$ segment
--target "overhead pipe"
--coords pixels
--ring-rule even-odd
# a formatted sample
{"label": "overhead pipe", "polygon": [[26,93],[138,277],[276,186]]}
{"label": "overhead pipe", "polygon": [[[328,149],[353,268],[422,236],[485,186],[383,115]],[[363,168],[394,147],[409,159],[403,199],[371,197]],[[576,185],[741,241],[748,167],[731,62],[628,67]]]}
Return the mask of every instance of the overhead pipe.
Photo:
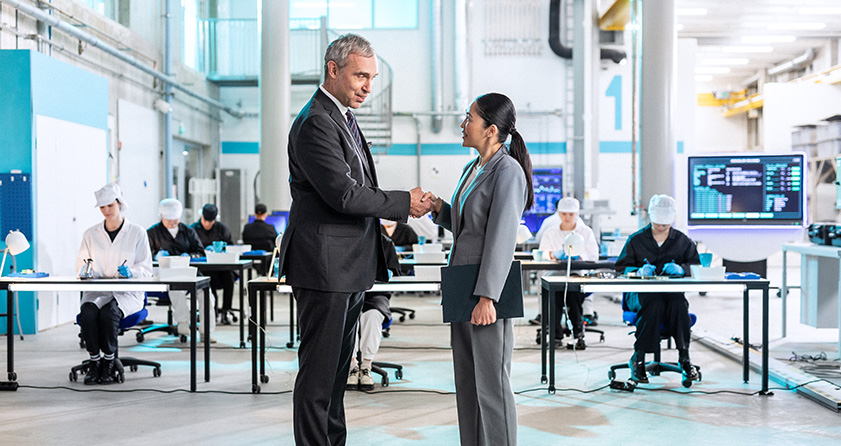
{"label": "overhead pipe", "polygon": [[135,58],[106,43],[102,42],[96,37],[54,17],[35,7],[19,0],[3,0],[3,5],[8,5],[17,10],[44,22],[49,26],[59,29],[67,34],[103,51],[154,77],[194,98],[220,109],[237,118],[244,117],[242,112],[231,108],[218,100],[196,93],[167,74],[163,74],[138,62]]}
{"label": "overhead pipe", "polygon": [[812,62],[815,57],[815,51],[810,47],[805,53],[791,60],[775,66],[767,70],[769,75],[776,75],[785,72],[801,68]]}
{"label": "overhead pipe", "polygon": [[[164,134],[165,188],[165,197],[170,198],[175,197],[174,184],[174,176],[172,170],[172,154],[171,154],[173,142],[172,129],[172,106],[173,98],[172,85],[168,83],[164,83],[164,98],[169,107],[164,115]],[[173,0],[165,0],[165,37],[164,60],[164,74],[170,77],[172,69],[172,4]]]}
{"label": "overhead pipe", "polygon": [[[549,45],[553,52],[560,57],[566,59],[571,59],[573,54],[573,49],[562,44],[560,32],[561,12],[561,0],[550,0],[549,27]],[[600,48],[600,60],[610,60],[618,64],[626,58],[626,51],[604,48]]]}

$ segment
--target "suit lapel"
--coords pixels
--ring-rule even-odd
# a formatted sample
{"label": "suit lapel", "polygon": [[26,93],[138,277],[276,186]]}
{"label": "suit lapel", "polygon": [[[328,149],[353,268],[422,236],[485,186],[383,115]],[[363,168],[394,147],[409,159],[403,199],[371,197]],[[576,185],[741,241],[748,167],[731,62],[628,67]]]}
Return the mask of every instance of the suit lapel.
{"label": "suit lapel", "polygon": [[[457,212],[456,225],[456,234],[460,233],[464,219],[464,206],[471,193],[479,188],[491,175],[498,163],[506,153],[505,147],[501,147],[492,157],[490,161],[479,170],[469,185],[463,186],[460,184],[457,191],[464,187],[464,190],[458,198],[456,212]],[[468,175],[469,169],[473,169],[479,161],[477,157],[468,167],[463,174],[462,183]]]}
{"label": "suit lapel", "polygon": [[373,172],[373,160],[368,149],[365,138],[360,128],[360,134],[364,147],[356,147],[356,143],[348,126],[347,119],[338,109],[331,99],[319,89],[316,92],[316,97],[332,119],[343,129],[345,144],[352,148],[359,159],[360,167],[363,174],[367,179],[370,185],[376,186],[376,176]]}

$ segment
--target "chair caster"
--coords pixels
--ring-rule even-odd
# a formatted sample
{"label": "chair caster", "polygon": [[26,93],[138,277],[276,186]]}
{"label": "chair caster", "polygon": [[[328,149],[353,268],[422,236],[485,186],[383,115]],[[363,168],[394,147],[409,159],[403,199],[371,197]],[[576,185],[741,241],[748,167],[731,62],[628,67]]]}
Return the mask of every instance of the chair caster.
{"label": "chair caster", "polygon": [[181,335],[180,334],[179,339],[181,343],[186,343],[188,338],[186,335]]}
{"label": "chair caster", "polygon": [[545,384],[548,383],[548,378],[545,376],[541,376],[541,384]]}
{"label": "chair caster", "polygon": [[9,381],[16,381],[17,376],[16,373],[17,372],[8,372],[7,377]]}
{"label": "chair caster", "polygon": [[269,382],[269,376],[267,375],[261,375],[260,378],[260,382],[264,384]]}
{"label": "chair caster", "polygon": [[132,372],[136,372],[138,370],[138,366],[136,365],[131,365],[130,364],[129,369]]}
{"label": "chair caster", "polygon": [[608,375],[608,379],[610,380],[614,380],[616,377],[617,376],[615,371],[613,370],[609,370]]}
{"label": "chair caster", "polygon": [[138,332],[136,335],[136,341],[139,343],[143,343],[145,339],[143,332]]}
{"label": "chair caster", "polygon": [[387,376],[385,374],[382,378],[381,383],[382,387],[388,387],[389,385],[389,380]]}
{"label": "chair caster", "polygon": [[252,393],[259,394],[261,390],[261,387],[258,385],[257,384],[253,384],[252,387]]}
{"label": "chair caster", "polygon": [[412,319],[416,318],[415,317],[415,313],[413,312],[409,314],[409,318]]}
{"label": "chair caster", "polygon": [[287,342],[286,345],[287,348],[292,348],[294,345],[294,343],[292,342]]}
{"label": "chair caster", "polygon": [[152,372],[154,378],[155,377],[160,377],[162,372],[160,368],[159,367],[155,367]]}
{"label": "chair caster", "polygon": [[401,380],[403,378],[403,374],[402,370],[399,369],[395,371],[395,377],[397,380]]}
{"label": "chair caster", "polygon": [[604,334],[601,334],[600,337],[599,341],[600,343],[604,343],[605,342],[605,338]]}
{"label": "chair caster", "polygon": [[245,342],[241,342],[240,344],[240,348],[242,349],[246,348],[246,344]]}
{"label": "chair caster", "polygon": [[406,318],[405,315],[401,315],[399,318],[400,323],[401,322],[405,322]]}
{"label": "chair caster", "polygon": [[69,380],[72,382],[76,382],[78,378],[78,376],[76,372],[71,371],[69,374]]}

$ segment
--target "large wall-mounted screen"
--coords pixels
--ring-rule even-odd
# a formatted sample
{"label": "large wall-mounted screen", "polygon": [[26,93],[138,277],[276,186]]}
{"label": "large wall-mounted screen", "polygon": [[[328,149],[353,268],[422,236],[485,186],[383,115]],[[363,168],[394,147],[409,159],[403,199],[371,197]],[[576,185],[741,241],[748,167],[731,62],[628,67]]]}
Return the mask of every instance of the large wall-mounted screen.
{"label": "large wall-mounted screen", "polygon": [[741,154],[688,157],[688,226],[721,225],[796,226],[804,226],[805,204],[805,155],[801,153],[783,154],[759,154],[741,153]]}
{"label": "large wall-mounted screen", "polygon": [[542,222],[547,216],[552,215],[555,211],[555,205],[563,196],[563,179],[561,167],[535,167],[532,172],[533,180],[534,202],[534,206],[523,214],[524,223],[532,233],[537,232]]}

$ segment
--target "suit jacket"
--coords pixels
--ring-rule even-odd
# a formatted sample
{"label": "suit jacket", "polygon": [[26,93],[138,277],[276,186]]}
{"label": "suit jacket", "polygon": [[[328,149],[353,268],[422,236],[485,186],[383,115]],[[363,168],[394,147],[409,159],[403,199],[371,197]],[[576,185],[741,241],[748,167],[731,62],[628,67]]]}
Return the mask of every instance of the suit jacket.
{"label": "suit jacket", "polygon": [[286,275],[286,283],[292,286],[329,292],[357,292],[369,289],[377,278],[387,282],[388,278],[380,240],[379,218],[405,222],[408,217],[411,199],[407,191],[385,191],[379,188],[373,160],[366,141],[362,135],[363,147],[358,148],[351,134],[345,117],[327,95],[319,89],[295,119],[289,134],[288,153],[292,202],[287,230],[284,234],[279,253],[281,276]]}
{"label": "suit jacket", "polygon": [[[454,234],[454,240],[449,259],[450,265],[480,264],[478,279],[473,294],[498,300],[513,261],[519,223],[527,198],[526,178],[520,165],[503,147],[497,151],[469,185],[463,185],[471,169],[478,163],[479,157],[466,165],[451,204],[445,202],[438,214],[434,216],[434,221]],[[465,191],[459,193],[463,186]]]}

